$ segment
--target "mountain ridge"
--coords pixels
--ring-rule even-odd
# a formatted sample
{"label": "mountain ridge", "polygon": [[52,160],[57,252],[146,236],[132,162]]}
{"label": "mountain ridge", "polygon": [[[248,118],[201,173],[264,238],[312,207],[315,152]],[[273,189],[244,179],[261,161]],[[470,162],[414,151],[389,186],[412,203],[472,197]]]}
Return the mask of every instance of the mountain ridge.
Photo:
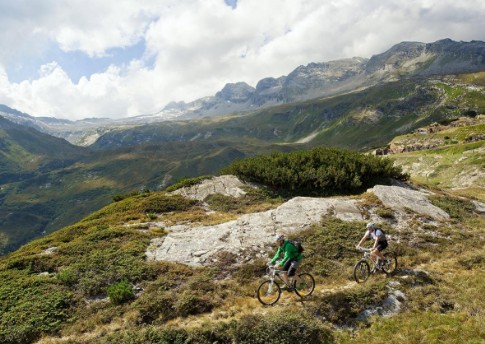
{"label": "mountain ridge", "polygon": [[201,98],[188,103],[182,101],[169,103],[159,112],[149,115],[142,115],[118,120],[100,119],[88,119],[77,121],[60,121],[42,118],[17,118],[18,112],[5,110],[5,106],[0,107],[0,113],[14,121],[19,121],[55,136],[63,137],[73,143],[83,145],[92,144],[98,137],[114,128],[120,128],[176,119],[195,119],[207,116],[219,116],[232,113],[252,111],[282,104],[322,97],[327,97],[345,93],[405,77],[468,73],[485,70],[485,43],[481,41],[456,42],[446,38],[433,43],[407,42],[398,43],[385,52],[373,56],[369,59],[357,57],[319,63],[312,62],[304,66],[298,66],[286,76],[263,78],[253,87],[242,81],[227,84],[214,95]]}

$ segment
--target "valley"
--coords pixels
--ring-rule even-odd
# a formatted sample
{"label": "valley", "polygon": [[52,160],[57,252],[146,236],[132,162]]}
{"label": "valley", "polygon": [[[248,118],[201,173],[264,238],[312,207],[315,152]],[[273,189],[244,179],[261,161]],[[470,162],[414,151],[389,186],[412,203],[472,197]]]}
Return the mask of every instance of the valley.
{"label": "valley", "polygon": [[[113,122],[106,119],[91,119],[75,122],[33,117],[0,105],[0,300],[0,342],[7,343],[278,343],[281,336],[292,342],[319,343],[432,343],[483,342],[485,268],[483,259],[485,218],[485,74],[482,61],[483,42],[462,43],[444,40],[429,44],[406,41],[368,60],[359,58],[300,66],[282,79],[262,79],[256,88],[243,83],[229,84],[212,97],[187,104],[183,102],[167,105],[170,115],[155,114]],[[273,236],[280,232],[304,242],[304,269],[316,276],[317,288],[307,300],[286,291],[277,306],[263,307],[254,295],[265,274],[265,266],[274,253]],[[368,221],[376,222],[388,235],[391,249],[398,254],[398,270],[393,274],[374,273],[365,283],[355,283],[352,268],[361,255],[355,248]]]}

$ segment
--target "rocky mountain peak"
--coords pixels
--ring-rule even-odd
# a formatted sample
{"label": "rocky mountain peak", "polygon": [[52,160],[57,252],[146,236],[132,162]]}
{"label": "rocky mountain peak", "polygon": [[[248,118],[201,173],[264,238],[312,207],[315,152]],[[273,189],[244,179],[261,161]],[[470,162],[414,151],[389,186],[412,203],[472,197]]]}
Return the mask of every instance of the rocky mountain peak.
{"label": "rocky mountain peak", "polygon": [[251,96],[255,92],[255,88],[251,86],[244,82],[239,82],[235,83],[230,83],[226,84],[222,90],[216,93],[216,98],[220,98],[226,101],[229,101],[235,103],[246,102]]}
{"label": "rocky mountain peak", "polygon": [[402,42],[393,46],[384,53],[372,56],[366,66],[365,70],[368,75],[378,72],[383,73],[388,73],[399,72],[400,75],[422,75],[445,74],[455,74],[469,72],[477,72],[485,69],[485,42],[480,41],[462,42],[457,42],[447,38],[431,43],[409,42]]}

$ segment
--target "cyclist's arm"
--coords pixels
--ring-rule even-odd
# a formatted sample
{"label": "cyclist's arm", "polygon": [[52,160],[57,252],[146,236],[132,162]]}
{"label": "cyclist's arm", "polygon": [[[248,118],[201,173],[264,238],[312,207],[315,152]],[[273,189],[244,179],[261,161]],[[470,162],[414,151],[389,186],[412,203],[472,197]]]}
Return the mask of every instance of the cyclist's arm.
{"label": "cyclist's arm", "polygon": [[367,240],[368,236],[367,237],[367,232],[366,232],[358,244],[357,247],[361,247],[361,246],[364,242],[365,241]]}
{"label": "cyclist's arm", "polygon": [[275,255],[271,261],[270,264],[274,264],[279,257],[281,253],[282,248],[280,247],[279,246]]}
{"label": "cyclist's arm", "polygon": [[377,235],[374,243],[374,244],[372,248],[372,250],[375,250],[377,246],[379,241],[379,237]]}

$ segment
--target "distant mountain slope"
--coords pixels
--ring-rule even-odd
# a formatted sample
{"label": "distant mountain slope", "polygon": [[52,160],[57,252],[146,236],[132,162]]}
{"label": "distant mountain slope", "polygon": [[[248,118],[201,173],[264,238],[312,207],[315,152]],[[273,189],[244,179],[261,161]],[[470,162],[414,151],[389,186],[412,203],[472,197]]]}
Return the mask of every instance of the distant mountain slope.
{"label": "distant mountain slope", "polygon": [[387,83],[344,95],[277,106],[241,115],[237,115],[209,118],[198,121],[172,121],[126,129],[114,130],[101,136],[92,147],[97,148],[128,146],[151,142],[181,142],[185,141],[208,142],[217,140],[236,141],[253,140],[257,142],[280,144],[300,143],[312,146],[320,144],[364,150],[386,144],[396,136],[436,121],[459,116],[467,111],[485,113],[484,87],[480,84],[485,80],[485,74],[478,73],[467,76],[420,78],[407,79]]}
{"label": "distant mountain slope", "polygon": [[456,42],[449,39],[443,39],[433,43],[407,42],[403,42],[396,45],[384,53],[373,56],[368,62],[365,69],[366,74],[370,75],[374,73],[379,72],[386,79],[392,76],[399,77],[414,75],[428,76],[433,75],[437,75],[458,74],[483,71],[485,66],[485,42],[480,41],[462,42]]}
{"label": "distant mountain slope", "polygon": [[24,173],[31,174],[37,171],[47,171],[51,169],[68,166],[80,158],[88,154],[88,150],[84,148],[75,146],[62,139],[42,133],[32,128],[16,124],[0,116],[0,183],[15,179],[22,179],[20,176]]}
{"label": "distant mountain slope", "polygon": [[444,39],[433,43],[405,42],[397,44],[384,53],[375,55],[368,59],[356,57],[320,63],[311,63],[305,66],[299,66],[288,75],[277,78],[264,78],[257,83],[255,89],[243,82],[227,84],[222,90],[211,97],[203,98],[187,104],[180,102],[176,104],[171,104],[166,108],[167,114],[177,108],[180,113],[179,118],[199,118],[205,116],[221,115],[233,112],[251,111],[258,108],[341,94],[382,83],[409,77],[456,74],[485,71],[485,42],[480,41],[462,42],[456,42],[449,39]]}
{"label": "distant mountain slope", "polygon": [[[13,123],[0,116],[0,235],[5,239],[0,241],[0,252],[16,248],[21,244],[43,232],[59,212],[61,203],[67,204],[65,199],[59,204],[59,195],[46,193],[52,186],[58,184],[62,179],[62,174],[58,174],[56,178],[50,179],[46,177],[55,171],[59,171],[68,168],[83,158],[89,156],[89,149],[75,146],[62,139],[42,133],[30,127]],[[27,188],[28,185],[36,187]]]}
{"label": "distant mountain slope", "polygon": [[204,97],[188,103],[182,101],[169,103],[164,109],[157,113],[116,120],[102,119],[87,119],[75,122],[38,117],[34,118],[0,105],[0,115],[8,116],[10,120],[32,126],[49,134],[64,138],[75,144],[89,146],[101,135],[114,129],[119,129],[177,119],[197,119],[209,116],[218,116],[237,113],[243,113],[295,102],[344,94],[380,84],[412,77],[425,77],[485,71],[485,41],[458,42],[446,39],[432,43],[402,42],[392,47],[387,51],[373,56],[369,59],[357,57],[325,62],[312,62],[305,66],[299,66],[286,76],[262,78],[254,88],[241,80],[227,84],[215,95]]}
{"label": "distant mountain slope", "polygon": [[485,143],[485,115],[480,115],[472,118],[464,117],[450,123],[446,122],[442,124],[435,123],[434,125],[422,128],[414,133],[396,137],[390,143],[388,147],[391,158],[395,160],[395,164],[403,167],[404,171],[410,174],[415,181],[438,187],[454,194],[472,197],[485,202]]}

